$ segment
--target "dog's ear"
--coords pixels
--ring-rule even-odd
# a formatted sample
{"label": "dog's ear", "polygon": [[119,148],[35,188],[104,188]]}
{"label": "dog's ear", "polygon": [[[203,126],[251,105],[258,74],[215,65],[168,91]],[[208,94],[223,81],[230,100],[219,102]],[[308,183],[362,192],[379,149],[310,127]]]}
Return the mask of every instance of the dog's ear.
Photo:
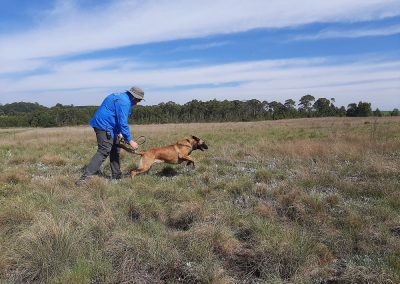
{"label": "dog's ear", "polygon": [[192,137],[195,141],[196,139],[196,142],[199,142],[201,140],[197,137],[192,135]]}

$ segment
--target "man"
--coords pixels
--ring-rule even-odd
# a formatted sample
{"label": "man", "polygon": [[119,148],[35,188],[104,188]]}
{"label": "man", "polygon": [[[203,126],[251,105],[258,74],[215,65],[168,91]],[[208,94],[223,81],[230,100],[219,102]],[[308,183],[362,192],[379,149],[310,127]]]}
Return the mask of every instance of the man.
{"label": "man", "polygon": [[108,156],[110,156],[110,164],[112,176],[112,182],[115,183],[121,178],[120,161],[119,152],[120,154],[118,135],[122,135],[123,139],[128,142],[133,149],[138,149],[138,144],[132,140],[128,123],[128,118],[131,112],[131,108],[142,100],[144,99],[144,92],[138,87],[133,87],[129,90],[122,93],[114,93],[106,97],[98,109],[89,123],[93,128],[96,135],[98,148],[97,151],[91,160],[84,173],[76,183],[78,186],[82,184],[88,176],[94,175],[99,169],[101,165]]}

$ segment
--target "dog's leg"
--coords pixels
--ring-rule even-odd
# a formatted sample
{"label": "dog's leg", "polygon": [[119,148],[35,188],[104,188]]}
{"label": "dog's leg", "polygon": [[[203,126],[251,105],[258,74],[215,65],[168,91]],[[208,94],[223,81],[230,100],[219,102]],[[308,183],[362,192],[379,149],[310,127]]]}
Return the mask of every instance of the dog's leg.
{"label": "dog's leg", "polygon": [[179,159],[186,161],[187,161],[187,165],[193,164],[192,165],[192,167],[195,168],[195,161],[192,157],[188,156],[180,156]]}
{"label": "dog's leg", "polygon": [[139,168],[135,170],[132,170],[131,173],[131,178],[132,178],[137,175],[149,171],[150,167],[146,168]]}
{"label": "dog's leg", "polygon": [[137,175],[148,171],[151,167],[154,162],[154,160],[149,160],[143,157],[142,158],[141,160],[140,160],[138,169],[134,170],[131,171],[131,178],[132,178]]}

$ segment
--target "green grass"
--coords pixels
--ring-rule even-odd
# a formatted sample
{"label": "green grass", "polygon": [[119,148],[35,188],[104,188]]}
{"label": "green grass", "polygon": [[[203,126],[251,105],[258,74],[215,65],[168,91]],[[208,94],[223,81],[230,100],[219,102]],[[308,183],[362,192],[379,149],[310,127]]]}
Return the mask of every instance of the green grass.
{"label": "green grass", "polygon": [[[242,123],[182,124],[133,126],[134,133],[147,136],[145,148],[171,144],[185,136],[193,134],[206,140],[210,150],[204,152],[196,151],[191,155],[196,159],[196,168],[174,165],[157,164],[147,174],[113,185],[108,180],[110,173],[108,161],[104,165],[101,176],[94,176],[85,186],[77,187],[73,184],[96,150],[94,133],[87,127],[48,129],[12,129],[13,136],[0,135],[0,283],[290,283],[400,283],[400,234],[394,229],[400,226],[400,119],[386,118],[358,118],[306,119]],[[139,157],[123,152],[122,169],[126,172],[137,164]]]}

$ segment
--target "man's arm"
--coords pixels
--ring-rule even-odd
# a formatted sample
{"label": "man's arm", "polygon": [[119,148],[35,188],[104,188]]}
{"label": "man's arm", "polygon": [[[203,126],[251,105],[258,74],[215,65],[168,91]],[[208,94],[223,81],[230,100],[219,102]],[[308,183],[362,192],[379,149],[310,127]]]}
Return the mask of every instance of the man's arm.
{"label": "man's arm", "polygon": [[131,139],[130,129],[128,123],[129,106],[122,103],[119,100],[115,102],[116,119],[116,123],[118,131],[122,134],[125,140],[129,142]]}
{"label": "man's arm", "polygon": [[121,104],[118,100],[115,104],[116,115],[117,121],[117,127],[119,131],[122,135],[125,140],[126,141],[130,144],[132,148],[136,149],[138,148],[138,144],[134,141],[133,141],[130,133],[130,129],[128,123],[128,117],[129,111],[131,106],[127,104]]}

